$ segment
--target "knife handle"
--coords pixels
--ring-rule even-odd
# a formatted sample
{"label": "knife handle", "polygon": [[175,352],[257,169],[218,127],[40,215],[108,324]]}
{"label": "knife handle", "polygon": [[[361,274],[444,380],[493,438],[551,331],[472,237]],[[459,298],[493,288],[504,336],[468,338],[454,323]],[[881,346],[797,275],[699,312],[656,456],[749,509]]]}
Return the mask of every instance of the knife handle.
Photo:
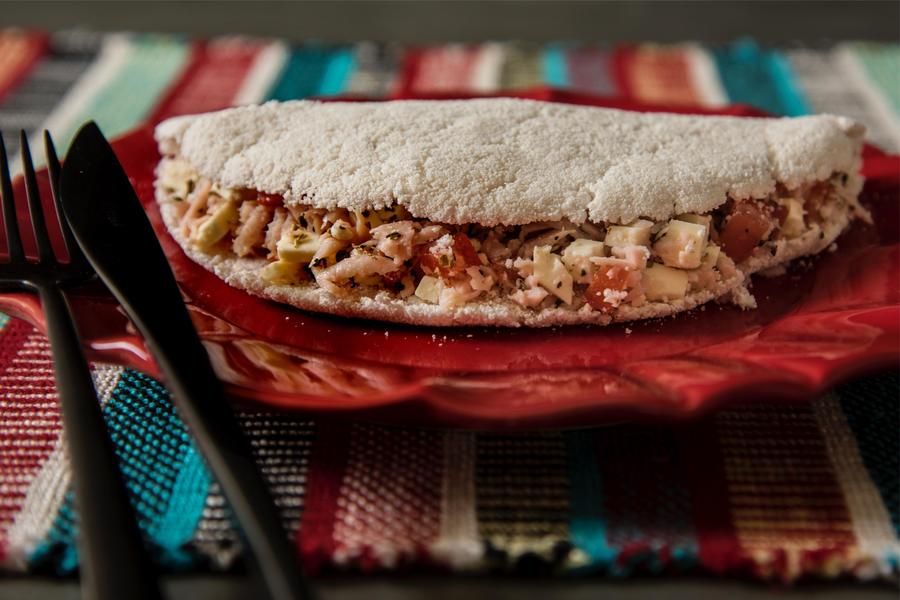
{"label": "knife handle", "polygon": [[57,287],[41,286],[40,296],[51,346],[68,456],[72,464],[75,506],[79,521],[78,543],[81,556],[83,597],[101,600],[118,600],[124,598],[139,600],[159,600],[161,596],[151,560],[147,554],[105,424],[87,363],[74,325],[70,308],[61,290]]}

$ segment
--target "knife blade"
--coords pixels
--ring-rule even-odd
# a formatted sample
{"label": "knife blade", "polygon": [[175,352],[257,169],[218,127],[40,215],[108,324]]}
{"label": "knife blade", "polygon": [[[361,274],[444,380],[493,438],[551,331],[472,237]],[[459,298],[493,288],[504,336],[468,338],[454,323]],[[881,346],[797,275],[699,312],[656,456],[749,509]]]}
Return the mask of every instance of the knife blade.
{"label": "knife blade", "polygon": [[312,597],[295,560],[273,501],[253,459],[251,449],[235,416],[225,398],[223,386],[214,373],[207,354],[191,321],[173,274],[153,229],[115,153],[97,125],[90,121],[80,129],[73,141],[62,169],[61,198],[64,213],[83,253],[141,333],[161,370],[175,403],[230,504],[271,597],[278,600]]}

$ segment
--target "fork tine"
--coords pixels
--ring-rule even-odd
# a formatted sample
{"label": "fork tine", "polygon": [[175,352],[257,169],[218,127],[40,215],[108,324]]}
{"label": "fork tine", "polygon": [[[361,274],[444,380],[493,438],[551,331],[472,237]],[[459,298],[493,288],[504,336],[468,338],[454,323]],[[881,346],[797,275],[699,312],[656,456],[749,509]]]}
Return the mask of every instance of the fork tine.
{"label": "fork tine", "polygon": [[54,261],[54,254],[47,230],[41,199],[26,133],[23,129],[20,134],[21,156],[25,180],[29,212],[38,252],[39,260],[42,264]]}
{"label": "fork tine", "polygon": [[60,181],[61,166],[56,151],[55,146],[49,131],[44,130],[44,143],[51,188],[51,193],[54,203],[57,217],[63,236],[70,264],[86,264],[86,260],[74,237],[66,219],[61,205],[59,185]]}
{"label": "fork tine", "polygon": [[17,223],[16,208],[13,193],[5,142],[0,132],[0,193],[2,197],[3,218],[9,254],[11,263],[24,260],[25,256]]}

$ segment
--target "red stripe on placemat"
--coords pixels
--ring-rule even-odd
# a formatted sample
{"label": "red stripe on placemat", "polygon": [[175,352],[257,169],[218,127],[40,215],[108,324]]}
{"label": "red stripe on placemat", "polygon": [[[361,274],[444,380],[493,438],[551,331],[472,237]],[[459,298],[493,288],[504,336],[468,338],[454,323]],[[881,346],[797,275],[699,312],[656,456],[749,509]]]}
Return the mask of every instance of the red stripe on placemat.
{"label": "red stripe on placemat", "polygon": [[47,51],[49,44],[48,35],[42,32],[17,30],[0,31],[0,102],[23,81],[30,71]]}
{"label": "red stripe on placemat", "polygon": [[693,83],[688,56],[681,48],[657,48],[622,46],[614,52],[612,63],[613,78],[619,88],[620,93],[628,97],[645,102],[678,105],[699,105],[703,102]]}
{"label": "red stripe on placemat", "polygon": [[727,484],[714,421],[708,418],[700,422],[678,428],[676,434],[681,456],[685,457],[682,464],[683,472],[682,477],[689,489],[693,510],[694,526],[697,533],[700,566],[715,573],[721,573],[740,568],[745,561],[742,557],[736,533],[729,509]]}
{"label": "red stripe on placemat", "polygon": [[400,67],[393,86],[390,92],[390,97],[395,98],[407,98],[411,93],[411,84],[416,78],[423,50],[419,48],[408,48],[403,53],[400,60]]}
{"label": "red stripe on placemat", "polygon": [[244,81],[262,47],[261,43],[237,39],[222,39],[205,42],[195,42],[192,48],[191,59],[178,78],[162,98],[151,116],[151,122],[157,122],[173,116],[218,110],[231,106],[235,97]]}
{"label": "red stripe on placemat", "polygon": [[20,511],[30,483],[53,449],[60,432],[59,414],[49,348],[46,338],[25,322],[12,319],[0,335],[0,562],[6,558],[8,529]]}
{"label": "red stripe on placemat", "polygon": [[337,544],[332,561],[338,564],[357,564],[363,569],[392,568],[424,558],[423,551],[438,538],[441,518],[441,497],[443,477],[443,436],[437,432],[413,429],[387,429],[374,426],[358,426],[353,429],[343,481],[338,499],[333,536]]}
{"label": "red stripe on placemat", "polygon": [[414,94],[441,92],[470,92],[473,72],[480,54],[481,47],[475,45],[423,48],[409,51],[404,57],[400,76],[395,93],[403,97]]}
{"label": "red stripe on placemat", "polygon": [[609,63],[609,72],[613,83],[619,96],[630,99],[634,99],[634,93],[631,84],[629,74],[630,63],[634,50],[631,46],[618,46],[612,53]]}
{"label": "red stripe on placemat", "polygon": [[334,534],[336,513],[338,509],[338,503],[348,459],[352,426],[346,423],[317,422],[314,446],[311,453],[307,478],[307,488],[301,522],[297,532],[296,542],[301,563],[307,571],[316,572],[331,561],[337,546]]}

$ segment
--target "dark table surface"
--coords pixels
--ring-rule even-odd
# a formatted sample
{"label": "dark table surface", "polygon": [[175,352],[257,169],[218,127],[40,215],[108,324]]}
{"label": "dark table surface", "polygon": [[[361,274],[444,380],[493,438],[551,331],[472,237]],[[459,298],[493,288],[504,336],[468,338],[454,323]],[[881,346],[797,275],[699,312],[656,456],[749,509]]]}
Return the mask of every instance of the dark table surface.
{"label": "dark table surface", "polygon": [[[813,584],[788,587],[747,582],[715,580],[700,578],[611,580],[601,579],[542,580],[480,577],[371,577],[353,576],[340,579],[316,579],[315,585],[319,600],[370,600],[384,598],[401,600],[423,598],[438,600],[489,598],[493,600],[535,600],[549,598],[565,600],[597,600],[603,598],[613,598],[617,600],[674,599],[706,600],[726,597],[730,600],[754,600],[762,598],[820,598],[828,600],[884,600],[898,598],[898,589],[885,585],[873,586],[850,583]],[[239,576],[171,576],[163,583],[166,596],[172,600],[234,600],[260,597],[259,592]],[[0,582],[0,600],[74,600],[80,597],[77,582],[42,579],[16,578]]]}
{"label": "dark table surface", "polygon": [[578,40],[610,43],[647,41],[674,42],[693,40],[708,43],[727,42],[750,36],[764,44],[818,46],[840,40],[898,41],[900,37],[900,1],[832,1],[828,2],[785,0],[774,2],[746,1],[644,1],[592,2],[567,0],[522,2],[512,1],[426,1],[368,0],[313,2],[234,1],[217,3],[189,1],[170,2],[126,1],[122,2],[33,1],[1,3],[0,24],[33,26],[48,29],[79,27],[96,30],[175,31],[198,35],[237,33],[285,38],[289,40],[431,42],[503,40],[540,41]]}
{"label": "dark table surface", "polygon": [[[236,33],[300,40],[346,41],[359,40],[394,41],[405,43],[510,39],[528,41],[571,40],[614,42],[699,40],[710,44],[750,36],[765,44],[819,46],[846,39],[900,42],[900,2],[715,2],[572,2],[565,0],[553,2],[404,2],[372,0],[360,2],[217,2],[213,11],[209,2],[31,2],[4,2],[0,8],[0,26],[33,26],[48,30],[79,28],[99,30],[168,31],[200,35]],[[863,585],[851,582],[821,583],[785,587],[710,578],[663,578],[620,581],[596,578],[563,580],[449,576],[444,577],[356,576],[315,580],[321,600],[369,600],[375,598],[513,598],[520,600],[549,597],[575,600],[611,597],[624,600],[729,598],[735,600],[777,597],[812,597],[836,600],[898,598],[898,588],[890,585]],[[165,578],[168,598],[227,600],[260,596],[242,576],[195,575]],[[0,599],[45,600],[80,598],[77,581],[13,577],[0,579]]]}

